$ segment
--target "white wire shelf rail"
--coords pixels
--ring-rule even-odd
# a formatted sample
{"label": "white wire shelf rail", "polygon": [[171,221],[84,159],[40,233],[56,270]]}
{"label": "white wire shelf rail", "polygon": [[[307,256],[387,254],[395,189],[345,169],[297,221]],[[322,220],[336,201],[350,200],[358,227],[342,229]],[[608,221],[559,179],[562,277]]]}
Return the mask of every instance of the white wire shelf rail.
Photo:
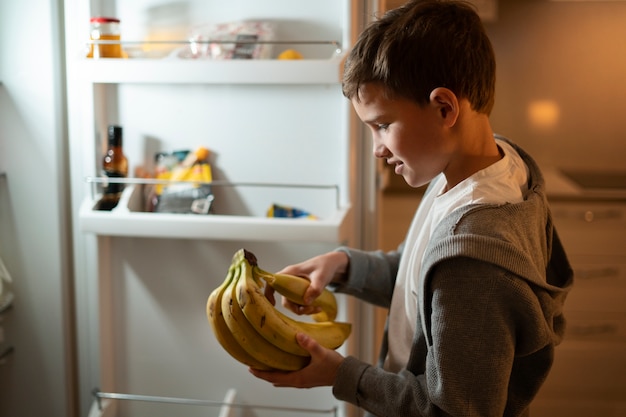
{"label": "white wire shelf rail", "polygon": [[291,416],[297,414],[301,414],[338,417],[338,407],[333,407],[324,409],[318,408],[295,407],[257,404],[242,402],[230,401],[226,399],[222,401],[177,397],[142,395],[121,393],[103,392],[98,389],[94,389],[92,393],[98,411],[102,411],[105,407],[103,400],[114,400],[142,402],[166,404],[174,404],[188,406],[215,407],[223,408],[227,407],[231,409],[245,409],[261,411],[262,410],[285,413]]}
{"label": "white wire shelf rail", "polygon": [[[334,204],[336,209],[340,209],[340,189],[339,185],[333,184],[314,184],[292,183],[266,182],[254,182],[244,181],[236,182],[221,180],[206,181],[192,180],[174,180],[147,178],[120,178],[98,177],[86,177],[85,181],[90,184],[99,185],[110,183],[115,184],[146,185],[150,185],[154,186],[159,185],[166,186],[186,184],[202,186],[203,185],[219,187],[227,187],[231,188],[236,187],[273,188],[316,190],[331,190],[334,194]],[[95,197],[95,188],[92,186],[92,198]]]}
{"label": "white wire shelf rail", "polygon": [[[87,177],[85,181],[91,185],[91,196],[85,199],[80,208],[79,218],[81,231],[106,236],[206,239],[221,240],[326,242],[342,244],[349,242],[352,211],[351,205],[342,203],[340,186],[333,185],[215,181],[208,182],[196,181],[174,181],[145,178],[123,178]],[[218,188],[251,187],[245,189],[247,203],[239,201],[244,195],[231,190],[229,197],[237,201],[210,214],[182,214],[145,211],[142,204],[145,194],[143,186],[186,184],[203,184]],[[267,217],[265,210],[278,198],[292,196],[303,204],[291,204],[286,207],[305,208],[316,216],[295,218],[291,217]],[[110,211],[97,210],[98,186],[107,182],[126,184],[117,207]],[[219,204],[220,198],[213,200]],[[229,194],[222,190],[222,195]]]}
{"label": "white wire shelf rail", "polygon": [[334,40],[262,40],[240,39],[232,39],[228,40],[220,39],[196,39],[162,40],[96,40],[85,40],[85,46],[108,45],[135,46],[156,46],[205,45],[219,44],[224,45],[296,45],[319,46],[330,46],[334,48],[334,54],[341,54],[343,51],[341,42]]}

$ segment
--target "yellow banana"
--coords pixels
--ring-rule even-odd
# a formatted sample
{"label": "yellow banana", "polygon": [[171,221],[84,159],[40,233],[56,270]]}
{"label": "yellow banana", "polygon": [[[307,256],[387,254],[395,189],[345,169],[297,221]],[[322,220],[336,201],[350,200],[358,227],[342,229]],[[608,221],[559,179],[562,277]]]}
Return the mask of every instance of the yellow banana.
{"label": "yellow banana", "polygon": [[[262,278],[266,283],[280,294],[292,302],[303,305],[304,301],[303,297],[305,292],[310,285],[310,281],[302,277],[286,274],[271,273],[263,270],[257,265],[253,265],[253,274],[258,277]],[[334,321],[337,315],[337,304],[334,294],[326,288],[319,297],[315,299],[312,305],[319,307],[323,310],[310,316],[317,322]]]}
{"label": "yellow banana", "polygon": [[271,368],[275,369],[288,371],[299,370],[309,363],[311,357],[300,356],[289,353],[281,349],[264,338],[250,323],[242,311],[239,304],[236,300],[236,296],[237,282],[243,279],[240,276],[243,270],[243,266],[248,262],[241,262],[235,269],[234,276],[228,285],[222,296],[222,308],[224,319],[232,335],[238,342],[242,348],[258,361]]}
{"label": "yellow banana", "polygon": [[222,297],[224,292],[233,279],[235,267],[231,266],[224,282],[209,295],[206,308],[208,320],[213,330],[214,335],[222,347],[236,360],[252,368],[266,370],[272,369],[270,367],[257,360],[241,347],[239,343],[233,336],[224,319],[222,308]]}
{"label": "yellow banana", "polygon": [[240,265],[241,269],[238,281],[234,284],[236,288],[236,301],[251,325],[266,339],[274,345],[287,352],[297,355],[309,356],[308,352],[297,344],[295,337],[297,333],[305,333],[325,347],[335,349],[342,345],[349,336],[352,328],[349,323],[326,321],[328,322],[309,323],[295,320],[277,310],[265,296],[260,285],[260,280],[253,273],[253,265],[257,263],[255,256],[251,253],[244,250],[244,259]]}

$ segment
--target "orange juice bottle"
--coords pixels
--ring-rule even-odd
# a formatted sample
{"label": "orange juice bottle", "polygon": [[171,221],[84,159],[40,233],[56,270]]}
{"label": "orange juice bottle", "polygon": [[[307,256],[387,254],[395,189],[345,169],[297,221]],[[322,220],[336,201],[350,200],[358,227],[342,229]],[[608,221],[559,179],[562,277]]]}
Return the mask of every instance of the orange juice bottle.
{"label": "orange juice bottle", "polygon": [[90,44],[87,56],[89,58],[122,58],[124,55],[120,42],[121,38],[120,25],[120,20],[116,18],[104,17],[94,17],[90,19],[90,39],[94,41],[116,41],[116,43],[108,44],[100,44],[94,43]]}

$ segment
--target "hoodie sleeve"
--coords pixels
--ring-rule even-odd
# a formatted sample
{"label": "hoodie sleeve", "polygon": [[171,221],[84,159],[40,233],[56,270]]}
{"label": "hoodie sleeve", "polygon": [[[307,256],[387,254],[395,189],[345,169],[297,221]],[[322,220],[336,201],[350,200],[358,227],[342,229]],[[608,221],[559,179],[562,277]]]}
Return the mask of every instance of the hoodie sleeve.
{"label": "hoodie sleeve", "polygon": [[390,305],[403,246],[401,244],[397,250],[388,252],[378,251],[370,252],[344,247],[336,249],[347,254],[350,260],[348,273],[346,279],[340,283],[333,283],[329,286],[335,291],[351,295],[360,299],[378,306],[388,308]]}

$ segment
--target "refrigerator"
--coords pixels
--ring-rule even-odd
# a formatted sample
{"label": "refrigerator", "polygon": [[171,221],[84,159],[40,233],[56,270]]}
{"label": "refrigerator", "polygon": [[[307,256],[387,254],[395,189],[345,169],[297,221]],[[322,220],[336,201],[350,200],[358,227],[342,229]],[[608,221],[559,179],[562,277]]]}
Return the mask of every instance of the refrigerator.
{"label": "refrigerator", "polygon": [[[365,22],[371,17],[374,6],[357,0],[322,0],[306,3],[283,0],[192,1],[173,3],[145,0],[67,0],[64,4],[64,29],[67,81],[68,174],[71,205],[79,409],[82,416],[320,416],[357,416],[358,410],[335,400],[329,387],[302,390],[277,388],[253,377],[218,344],[206,318],[206,297],[224,280],[234,252],[243,248],[255,254],[262,269],[273,271],[343,245],[370,248],[375,244],[375,168],[368,140],[340,86],[344,57]],[[155,171],[155,154],[200,148],[210,149],[213,200],[210,214],[149,212],[147,198],[154,186],[143,174]],[[105,182],[101,171],[107,128],[111,124],[123,127],[123,149],[131,167],[119,205],[111,211],[96,210]],[[353,323],[351,338],[339,349],[342,354],[375,361],[373,309],[354,300],[337,294],[340,320]],[[127,58],[85,58],[90,44],[90,17],[112,16],[120,20],[121,41]],[[260,57],[232,59],[226,53],[234,37],[255,26]],[[277,218],[266,215],[272,205],[305,210],[315,218]],[[298,51],[304,59],[283,60],[276,57],[288,48]],[[213,42],[217,32],[226,43]]]}

